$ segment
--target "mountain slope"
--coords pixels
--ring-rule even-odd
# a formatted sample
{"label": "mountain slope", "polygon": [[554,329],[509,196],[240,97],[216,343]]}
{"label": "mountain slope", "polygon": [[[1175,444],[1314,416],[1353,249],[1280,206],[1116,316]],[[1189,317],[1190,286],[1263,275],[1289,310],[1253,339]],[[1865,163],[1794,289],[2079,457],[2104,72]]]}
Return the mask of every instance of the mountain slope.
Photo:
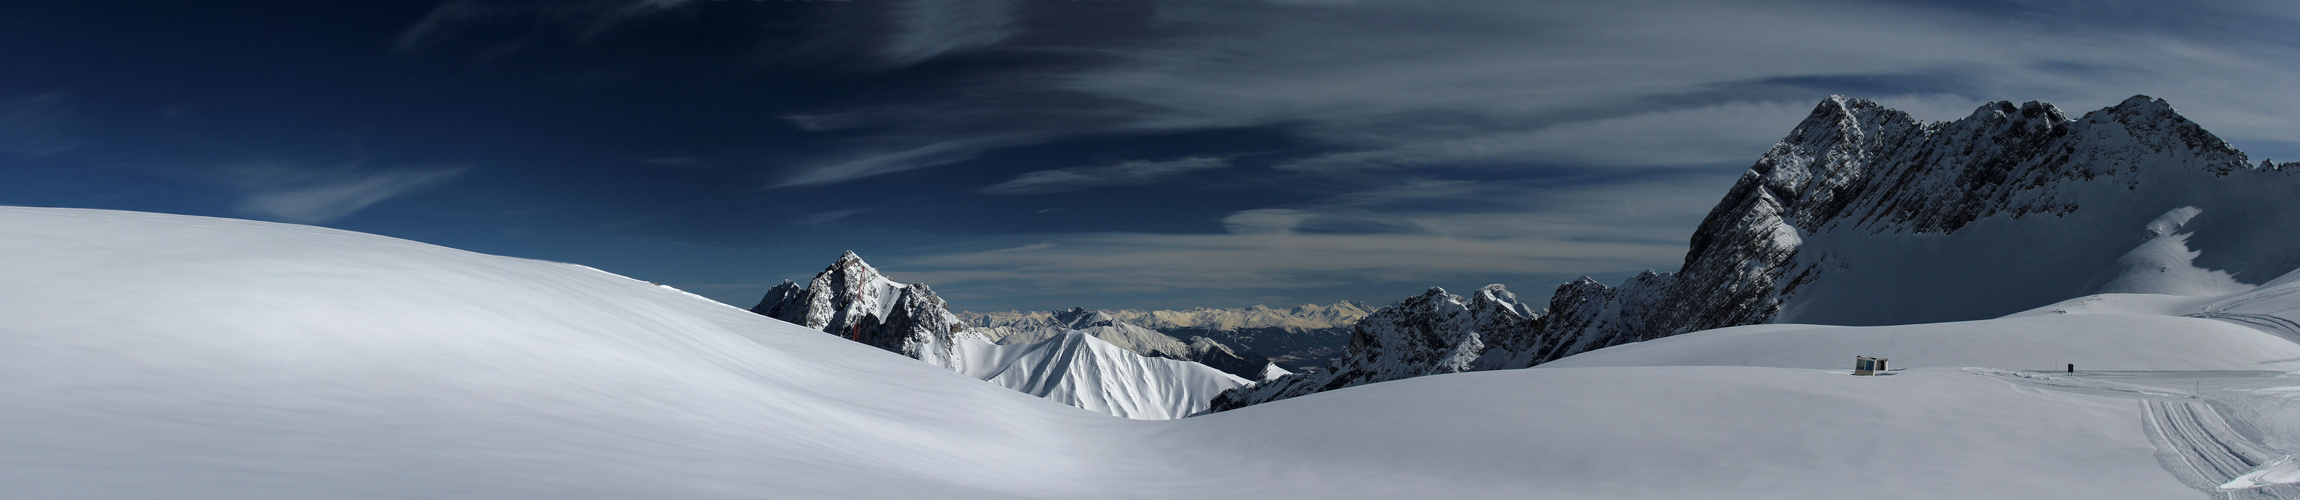
{"label": "mountain slope", "polygon": [[1116,346],[1080,329],[1053,338],[1023,344],[994,344],[975,337],[961,340],[960,347],[967,362],[959,371],[973,377],[1064,404],[1126,418],[1158,420],[1183,418],[1207,410],[1209,401],[1225,391],[1245,385],[1250,381],[1201,364],[1173,359],[1143,356]]}
{"label": "mountain slope", "polygon": [[[0,439],[0,479],[12,497],[155,499],[326,498],[548,499],[947,498],[1409,498],[1439,493],[1456,498],[2178,498],[2197,494],[2160,465],[2144,407],[2111,391],[2065,392],[1959,370],[1918,368],[1887,377],[1848,377],[1839,370],[1697,366],[1556,368],[1439,375],[1368,386],[1176,421],[1136,421],[1099,416],[685,293],[575,265],[490,256],[384,237],[305,226],[127,212],[0,207],[0,325]],[[2260,388],[2203,386],[2270,443],[2291,434],[2300,405],[2286,406],[2300,380],[2251,377]],[[2216,371],[2258,369],[2244,360],[2181,356]],[[2214,351],[2215,337],[2199,340],[2188,352]],[[1958,344],[1916,346],[1947,356]]]}
{"label": "mountain slope", "polygon": [[1023,316],[993,324],[970,322],[975,330],[1000,343],[1030,343],[1053,339],[1071,331],[1084,330],[1103,341],[1143,355],[1178,357],[1190,351],[1189,346],[1182,341],[1154,330],[1117,320],[1105,312],[1075,308],[1067,311],[1058,311],[1051,314]]}
{"label": "mountain slope", "polygon": [[1362,304],[1346,301],[1328,305],[1307,304],[1288,309],[1274,309],[1262,306],[1233,309],[1194,308],[1187,310],[1084,310],[1019,312],[957,313],[963,321],[993,335],[1023,332],[1048,337],[1068,330],[1058,327],[1078,322],[1082,315],[1097,314],[1113,322],[1137,326],[1156,331],[1176,340],[1203,337],[1224,347],[1220,350],[1197,349],[1192,356],[1172,356],[1164,349],[1134,349],[1128,342],[1102,337],[1146,355],[1164,355],[1201,362],[1241,376],[1257,376],[1266,361],[1297,368],[1314,368],[1325,364],[1340,354],[1349,340],[1349,326],[1371,311]]}
{"label": "mountain slope", "polygon": [[[2300,266],[2300,182],[2295,172],[2266,161],[2257,164],[2159,100],[2140,96],[2073,119],[2049,104],[1992,102],[1960,120],[1927,123],[1869,101],[1833,95],[1820,103],[1808,117],[1748,169],[1694,232],[1684,265],[1676,273],[1643,273],[1616,287],[1585,278],[1559,287],[1548,308],[1521,337],[1480,334],[1483,344],[1533,346],[1496,356],[1488,368],[1524,367],[1604,347],[1735,325],[1788,322],[1864,325],[1922,323],[1990,318],[2097,292],[2228,294]],[[1388,379],[1388,375],[1338,374],[1294,386],[1338,387]],[[1263,392],[1228,396],[1223,408],[1263,402],[1289,393]],[[1469,332],[1432,316],[1419,322],[1442,328],[1421,335],[1449,339]],[[1354,350],[1336,366],[1364,366],[1365,358],[1391,355]],[[1449,346],[1413,356],[1444,357]],[[1449,368],[1431,364],[1415,370],[1443,372]],[[1359,328],[1357,338],[1382,335]]]}
{"label": "mountain slope", "polygon": [[1347,387],[1427,375],[1487,369],[1531,355],[1533,346],[1489,344],[1485,339],[1532,339],[1533,313],[1498,284],[1478,290],[1466,299],[1433,287],[1424,294],[1378,310],[1357,322],[1350,349],[1351,355],[1321,372],[1288,375],[1223,394],[1210,405],[1216,411]]}
{"label": "mountain slope", "polygon": [[[752,312],[901,354],[1039,397],[1114,416],[1138,419],[1175,419],[1203,411],[1217,394],[1246,384],[1248,380],[1187,360],[1193,356],[1216,360],[1227,350],[1213,344],[1202,351],[1158,332],[1112,320],[1097,312],[1077,311],[1054,322],[1035,323],[1023,328],[968,328],[927,285],[893,282],[850,250],[801,288],[789,280],[771,289]],[[1075,337],[1098,337],[1090,342]]]}

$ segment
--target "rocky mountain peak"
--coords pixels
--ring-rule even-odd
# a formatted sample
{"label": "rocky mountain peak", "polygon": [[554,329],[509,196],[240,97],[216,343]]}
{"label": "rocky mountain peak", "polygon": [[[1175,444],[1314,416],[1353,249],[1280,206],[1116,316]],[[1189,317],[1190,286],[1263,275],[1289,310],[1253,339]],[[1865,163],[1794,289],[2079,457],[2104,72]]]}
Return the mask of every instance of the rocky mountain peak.
{"label": "rocky mountain peak", "polygon": [[956,355],[953,349],[953,336],[967,329],[966,325],[948,311],[948,305],[926,285],[897,283],[886,278],[852,251],[848,251],[818,274],[803,288],[788,280],[769,289],[753,312],[871,345],[919,359],[942,364]]}

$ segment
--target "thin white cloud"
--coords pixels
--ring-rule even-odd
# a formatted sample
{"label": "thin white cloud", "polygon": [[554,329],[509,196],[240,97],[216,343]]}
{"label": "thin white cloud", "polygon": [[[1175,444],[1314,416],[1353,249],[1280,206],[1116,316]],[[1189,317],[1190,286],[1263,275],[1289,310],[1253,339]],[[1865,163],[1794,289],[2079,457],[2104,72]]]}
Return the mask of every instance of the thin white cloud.
{"label": "thin white cloud", "polygon": [[1028,172],[1002,183],[979,189],[979,193],[1012,195],[1056,193],[1082,190],[1096,187],[1151,184],[1169,181],[1187,173],[1229,167],[1230,163],[1226,159],[1214,157],[1185,157],[1169,160],[1131,160],[1109,165],[1076,167]]}
{"label": "thin white cloud", "polygon": [[837,210],[811,214],[791,220],[793,224],[804,226],[823,226],[849,217],[864,211],[857,209]]}
{"label": "thin white cloud", "polygon": [[409,168],[370,171],[349,167],[312,169],[275,164],[252,164],[229,170],[230,181],[243,191],[236,207],[241,212],[300,223],[321,223],[344,217],[386,200],[440,184],[464,173],[466,167]]}
{"label": "thin white cloud", "polygon": [[813,186],[840,183],[875,176],[936,166],[971,159],[993,144],[1003,144],[1007,141],[977,138],[941,141],[894,150],[868,150],[852,153],[848,156],[800,168],[796,173],[769,187],[779,188]]}
{"label": "thin white cloud", "polygon": [[1811,110],[1812,103],[1772,102],[1731,102],[1700,108],[1660,111],[1558,124],[1530,130],[1502,130],[1456,138],[1409,141],[1383,149],[1340,152],[1289,162],[1277,168],[1294,171],[1528,163],[1607,167],[1630,166],[1657,167],[1750,162]]}
{"label": "thin white cloud", "polygon": [[[994,285],[1037,290],[1067,290],[1082,294],[1160,294],[1194,290],[1305,289],[1363,283],[1477,281],[1500,275],[1621,273],[1651,268],[1670,271],[1681,261],[1691,230],[1734,179],[1721,173],[1687,175],[1613,184],[1540,186],[1526,183],[1414,182],[1348,194],[1301,205],[1240,211],[1225,218],[1226,234],[1091,233],[1042,236],[1030,245],[985,252],[939,254],[899,264],[906,278],[952,289]],[[1346,232],[1354,227],[1377,227],[1382,232]]]}
{"label": "thin white cloud", "polygon": [[72,130],[75,116],[68,94],[59,91],[4,99],[0,99],[0,152],[27,157],[40,157],[64,153],[81,147],[82,143]]}
{"label": "thin white cloud", "polygon": [[981,49],[999,42],[1014,34],[1012,4],[1003,0],[912,0],[895,9],[894,18],[899,27],[881,53],[889,64],[908,65],[947,54]]}
{"label": "thin white cloud", "polygon": [[531,3],[477,0],[446,0],[436,6],[421,19],[401,31],[393,40],[393,51],[412,52],[439,43],[471,25],[492,22],[505,22],[535,26],[555,26],[573,31],[580,39],[595,37],[627,21],[673,10],[693,3],[698,0],[583,0]]}
{"label": "thin white cloud", "polygon": [[1240,211],[1224,218],[1222,222],[1226,230],[1232,234],[1291,234],[1304,222],[1316,215],[1302,210],[1283,208],[1257,209]]}

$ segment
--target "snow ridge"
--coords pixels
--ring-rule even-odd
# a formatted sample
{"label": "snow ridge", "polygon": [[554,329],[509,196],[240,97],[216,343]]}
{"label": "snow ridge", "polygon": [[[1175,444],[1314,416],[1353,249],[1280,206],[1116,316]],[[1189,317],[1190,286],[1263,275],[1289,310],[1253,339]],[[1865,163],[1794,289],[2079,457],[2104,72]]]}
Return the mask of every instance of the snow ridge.
{"label": "snow ridge", "polygon": [[993,344],[979,337],[968,337],[959,343],[967,364],[958,368],[962,373],[1029,394],[1081,408],[1133,419],[1175,419],[1206,411],[1210,399],[1230,389],[1246,385],[1251,381],[1190,361],[1142,356],[1080,330],[1075,330],[1038,342],[1010,345]]}

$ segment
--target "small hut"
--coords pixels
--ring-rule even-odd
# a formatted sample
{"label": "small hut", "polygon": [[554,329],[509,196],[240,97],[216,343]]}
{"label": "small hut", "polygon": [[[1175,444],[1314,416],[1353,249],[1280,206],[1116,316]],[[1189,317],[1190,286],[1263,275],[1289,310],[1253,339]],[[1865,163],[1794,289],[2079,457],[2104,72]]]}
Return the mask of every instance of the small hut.
{"label": "small hut", "polygon": [[1867,356],[1856,356],[1856,361],[1853,375],[1862,376],[1870,376],[1887,371],[1887,359]]}

